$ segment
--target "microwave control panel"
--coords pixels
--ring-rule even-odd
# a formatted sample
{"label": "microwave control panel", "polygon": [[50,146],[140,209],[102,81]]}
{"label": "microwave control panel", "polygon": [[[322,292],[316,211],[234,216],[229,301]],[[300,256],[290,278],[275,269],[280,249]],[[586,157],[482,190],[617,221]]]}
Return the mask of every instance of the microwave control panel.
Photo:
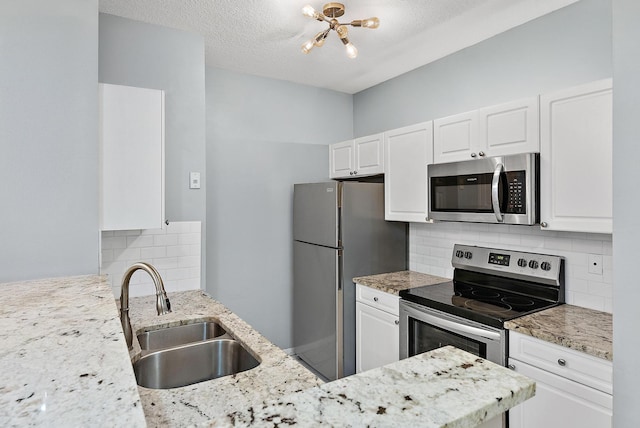
{"label": "microwave control panel", "polygon": [[525,171],[511,171],[505,173],[507,184],[507,204],[505,212],[513,214],[526,214],[526,198]]}

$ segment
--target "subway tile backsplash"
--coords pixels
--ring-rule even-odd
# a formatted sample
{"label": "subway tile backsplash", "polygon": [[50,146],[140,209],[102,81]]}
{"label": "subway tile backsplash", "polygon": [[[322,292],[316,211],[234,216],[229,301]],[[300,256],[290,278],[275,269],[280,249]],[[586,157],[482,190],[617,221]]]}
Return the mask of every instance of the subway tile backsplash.
{"label": "subway tile backsplash", "polygon": [[[493,247],[561,256],[565,258],[565,298],[567,303],[597,310],[613,313],[612,296],[613,273],[612,268],[612,235],[565,232],[543,231],[536,226],[521,226],[444,222],[438,222],[431,224],[410,223],[410,249],[409,266],[411,270],[450,278],[454,275],[451,260],[453,247],[456,243],[489,247]],[[591,273],[589,267],[589,255],[597,255],[602,257],[602,274]]]}
{"label": "subway tile backsplash", "polygon": [[[115,297],[120,297],[120,284],[125,270],[135,262],[142,261],[150,263],[159,271],[167,292],[201,289],[201,221],[192,222],[172,222],[164,229],[117,231],[108,231],[102,232],[102,245],[100,273],[108,276]],[[155,294],[155,289],[149,275],[139,270],[132,275],[129,292],[131,297]]]}

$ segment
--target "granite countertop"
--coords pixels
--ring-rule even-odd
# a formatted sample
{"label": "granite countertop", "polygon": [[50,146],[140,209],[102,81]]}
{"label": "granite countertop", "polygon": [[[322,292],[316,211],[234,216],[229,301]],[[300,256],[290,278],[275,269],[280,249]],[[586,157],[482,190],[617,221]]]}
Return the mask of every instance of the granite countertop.
{"label": "granite countertop", "polygon": [[4,426],[44,425],[51,426],[273,426],[295,422],[304,425],[361,425],[365,423],[380,426],[411,425],[461,427],[474,426],[531,397],[536,389],[533,381],[510,370],[451,347],[442,348],[353,376],[324,384],[298,362],[271,343],[225,307],[199,290],[169,294],[174,312],[160,316],[155,313],[155,296],[131,298],[130,312],[134,334],[141,331],[205,320],[216,320],[231,335],[246,346],[261,362],[258,367],[238,374],[179,388],[157,390],[137,387],[130,360],[140,358],[141,350],[134,335],[134,350],[127,351],[112,290],[103,277],[84,276],[0,285],[0,339],[3,344],[0,359],[4,373],[0,389],[0,419]]}
{"label": "granite countertop", "polygon": [[140,355],[140,348],[135,335],[140,332],[159,328],[191,323],[203,320],[215,320],[235,339],[239,341],[261,361],[259,366],[248,371],[183,387],[168,389],[151,389],[138,387],[143,408],[149,426],[182,426],[198,424],[223,415],[244,410],[268,397],[275,398],[310,388],[323,383],[320,379],[279,348],[275,346],[227,308],[200,291],[168,293],[173,313],[157,316],[155,306],[155,296],[130,298],[130,314],[134,338],[134,349],[130,352],[134,362]]}
{"label": "granite countertop", "polygon": [[496,416],[533,396],[535,392],[535,382],[510,370],[450,346],[438,349],[355,375],[337,380],[281,399],[265,401],[247,409],[214,419],[204,426],[276,426],[285,425],[314,426],[368,426],[385,427],[408,426],[435,427],[473,427]]}
{"label": "granite countertop", "polygon": [[427,285],[432,285],[449,281],[450,279],[412,271],[401,271],[368,276],[357,277],[353,278],[353,282],[395,295],[398,295],[400,291]]}
{"label": "granite countertop", "polygon": [[505,327],[510,330],[527,335],[601,358],[612,361],[613,357],[612,342],[613,337],[612,314],[571,305],[565,304],[506,322]]}
{"label": "granite countertop", "polygon": [[145,419],[118,314],[111,289],[102,276],[80,276],[64,278],[0,284],[0,331],[2,379],[0,383],[0,419],[2,426],[42,425],[47,426],[114,426],[145,427]]}

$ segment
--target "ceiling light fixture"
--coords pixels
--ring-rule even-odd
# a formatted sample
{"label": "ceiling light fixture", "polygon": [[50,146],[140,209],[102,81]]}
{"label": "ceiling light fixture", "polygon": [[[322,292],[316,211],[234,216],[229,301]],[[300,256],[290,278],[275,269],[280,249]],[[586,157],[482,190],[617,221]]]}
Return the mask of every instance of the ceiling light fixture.
{"label": "ceiling light fixture", "polygon": [[324,5],[322,14],[309,5],[306,5],[302,10],[304,15],[315,19],[329,23],[329,28],[316,34],[313,38],[306,42],[302,46],[302,52],[308,54],[314,46],[319,47],[323,45],[326,38],[331,30],[335,30],[346,48],[347,55],[351,58],[357,57],[358,52],[355,46],[348,40],[348,31],[347,26],[368,28],[373,29],[378,28],[379,24],[379,19],[375,17],[362,20],[354,20],[349,23],[341,23],[336,19],[344,15],[345,7],[342,3],[331,2]]}

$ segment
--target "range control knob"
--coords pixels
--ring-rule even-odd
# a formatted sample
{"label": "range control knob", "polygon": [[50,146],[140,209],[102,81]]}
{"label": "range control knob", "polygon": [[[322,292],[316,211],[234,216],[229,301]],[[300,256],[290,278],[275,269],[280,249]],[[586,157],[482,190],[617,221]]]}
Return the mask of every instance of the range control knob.
{"label": "range control knob", "polygon": [[464,254],[464,256],[465,258],[470,260],[471,258],[472,260],[472,253],[470,251],[466,251]]}
{"label": "range control knob", "polygon": [[547,271],[551,270],[551,263],[549,262],[542,262],[540,267],[541,267],[542,270]]}
{"label": "range control knob", "polygon": [[462,258],[464,256],[464,252],[460,250],[457,250],[455,254],[457,258]]}
{"label": "range control knob", "polygon": [[538,267],[538,262],[534,260],[531,260],[529,263],[529,267],[533,269],[537,269]]}
{"label": "range control knob", "polygon": [[527,265],[527,260],[523,258],[519,258],[521,259],[518,259],[517,263],[519,267],[526,267]]}

